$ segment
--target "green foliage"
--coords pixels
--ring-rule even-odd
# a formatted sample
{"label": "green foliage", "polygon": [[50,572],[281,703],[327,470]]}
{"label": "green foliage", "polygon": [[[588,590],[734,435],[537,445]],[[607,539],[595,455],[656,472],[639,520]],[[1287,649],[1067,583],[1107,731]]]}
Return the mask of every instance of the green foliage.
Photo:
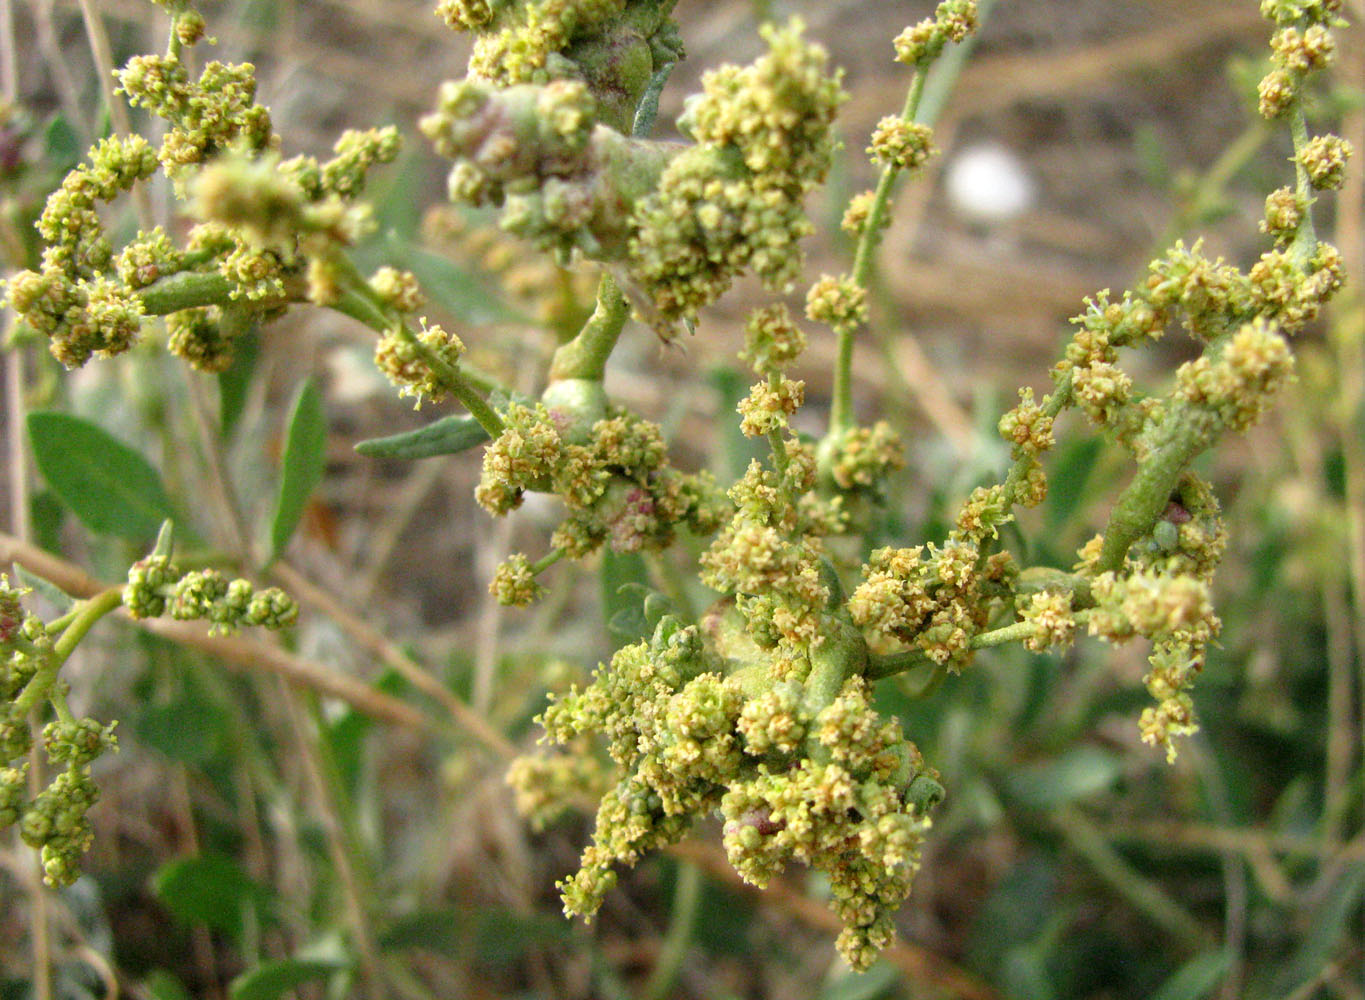
{"label": "green foliage", "polygon": [[163,521],[172,516],[172,507],[159,473],[141,454],[90,421],[65,413],[35,411],[27,415],[27,427],[35,461],[51,489],[91,531],[142,542],[155,536]]}
{"label": "green foliage", "polygon": [[326,422],[320,391],[315,381],[309,377],[300,385],[289,413],[285,448],[281,460],[280,482],[270,529],[270,559],[279,558],[295,531],[308,501],[322,479],[325,466]]}

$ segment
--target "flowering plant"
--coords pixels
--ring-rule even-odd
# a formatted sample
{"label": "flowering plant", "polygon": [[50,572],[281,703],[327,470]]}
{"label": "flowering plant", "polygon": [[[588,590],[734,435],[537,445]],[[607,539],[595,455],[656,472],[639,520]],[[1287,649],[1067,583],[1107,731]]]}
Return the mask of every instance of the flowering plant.
{"label": "flowering plant", "polygon": [[[1261,13],[1272,24],[1272,67],[1259,84],[1259,114],[1293,138],[1292,181],[1265,198],[1266,249],[1247,270],[1177,241],[1130,290],[1086,298],[1046,395],[1026,388],[997,424],[1012,461],[999,477],[973,487],[941,536],[887,538],[877,525],[905,450],[890,422],[858,420],[852,365],[856,342],[873,322],[873,273],[898,181],[921,171],[937,151],[921,110],[930,71],[979,27],[977,0],[947,0],[893,40],[907,79],[903,108],[878,122],[867,150],[879,175],[875,187],[849,199],[842,227],[856,244],[848,270],[809,283],[804,327],[780,299],[748,312],[740,356],[755,380],[736,408],[740,432],[765,447],[730,484],[674,465],[663,429],[607,393],[606,366],[632,316],[673,346],[746,274],[780,297],[802,282],[807,198],[829,180],[842,76],[799,19],[762,28],[765,51],[750,63],[708,70],[677,123],[679,138],[653,138],[659,97],[683,51],[671,0],[442,0],[437,11],[450,27],[474,36],[466,77],[441,84],[420,131],[449,166],[448,195],[454,204],[495,211],[500,228],[598,281],[592,309],[550,316],[559,340],[533,395],[481,370],[461,336],[426,317],[423,283],[410,271],[387,265],[365,275],[355,247],[374,226],[364,193],[371,174],[400,155],[395,127],[345,132],[328,159],[285,155],[248,63],[192,65],[206,25],[187,0],[157,0],[172,25],[164,55],[134,57],[115,73],[120,97],[165,123],[159,141],[123,129],[101,140],[48,198],[36,222],[41,255],[6,281],[13,349],[39,342],[71,370],[157,340],[199,372],[228,373],[255,329],[306,303],[332,310],[372,330],[377,368],[417,406],[455,401],[468,413],[367,445],[379,457],[431,456],[484,447],[475,500],[492,517],[506,517],[534,493],[553,497],[563,514],[542,555],[511,554],[492,575],[498,603],[525,608],[553,593],[556,563],[690,550],[710,606],[694,603],[695,585],[647,586],[627,615],[629,639],[585,681],[553,695],[538,719],[547,749],[517,755],[508,774],[519,805],[537,828],[593,799],[597,823],[576,872],[559,883],[565,912],[592,918],[626,869],[718,814],[727,860],[744,881],[762,888],[796,861],[823,873],[847,964],[866,971],[890,945],[938,804],[952,791],[903,720],[878,708],[879,683],[926,700],[993,646],[1061,651],[1084,632],[1116,645],[1146,639],[1150,701],[1134,725],[1171,762],[1198,725],[1190,691],[1221,628],[1209,590],[1228,540],[1218,500],[1196,459],[1259,419],[1295,370],[1291,341],[1345,283],[1342,255],[1314,231],[1315,193],[1341,186],[1351,145],[1329,132],[1310,136],[1304,104],[1312,76],[1332,62],[1340,5],[1330,0],[1263,0]],[[50,621],[25,608],[26,589],[6,581],[1,590],[0,820],[41,851],[48,882],[70,884],[91,841],[92,761],[115,744],[112,725],[72,715],[60,669],[97,619],[121,607],[131,619],[207,620],[213,632],[292,626],[299,608],[285,590],[229,578],[211,564],[182,572],[167,520],[151,553],[132,563],[124,583],[87,596]],[[1059,420],[1072,409],[1127,456],[1133,470],[1101,528],[1066,568],[1032,563],[1014,537],[1018,510],[1043,504]],[[305,447],[312,396],[299,400],[267,552],[239,530],[237,560],[261,572],[281,557],[322,465]],[[162,175],[191,222],[180,233],[150,224],[116,246],[102,207]],[[811,337],[833,337],[832,394],[816,435],[797,431],[807,383],[794,377]],[[1179,325],[1194,345],[1166,385],[1125,362]],[[51,713],[40,740],[59,775],[34,794],[33,725]],[[61,493],[61,447],[43,473]]]}

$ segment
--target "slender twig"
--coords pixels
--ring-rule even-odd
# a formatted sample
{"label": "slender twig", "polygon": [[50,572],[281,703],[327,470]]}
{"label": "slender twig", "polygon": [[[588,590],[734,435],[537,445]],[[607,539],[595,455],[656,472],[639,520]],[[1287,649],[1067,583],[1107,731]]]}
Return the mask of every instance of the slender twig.
{"label": "slender twig", "polygon": [[[883,168],[856,248],[851,276],[854,283],[862,288],[866,288],[882,233],[894,184],[901,170],[895,163],[887,163]],[[856,325],[844,324],[838,330],[830,422],[831,432],[849,429],[853,422],[852,397],[852,360]],[[904,121],[913,122],[923,93],[928,66],[923,64],[916,67],[901,114]]]}
{"label": "slender twig", "polygon": [[[94,8],[91,0],[78,0],[86,32],[100,85],[115,131],[124,136],[133,135],[133,130],[127,108],[114,90],[115,69],[107,32],[102,20]],[[140,226],[149,231],[154,223],[149,193],[144,185],[135,185],[132,194]]]}
{"label": "slender twig", "polygon": [[[698,863],[711,877],[725,884],[732,890],[757,899],[760,905],[771,906],[813,928],[826,932],[839,932],[845,925],[837,915],[807,894],[780,879],[774,879],[761,891],[744,882],[729,864],[723,851],[717,845],[688,841],[666,848],[670,854]],[[928,949],[908,942],[900,941],[891,943],[880,956],[913,983],[931,984],[951,996],[964,1000],[1001,1000],[1001,994],[974,974]]]}
{"label": "slender twig", "polygon": [[363,857],[357,838],[348,837],[346,826],[339,814],[335,782],[329,782],[324,772],[326,768],[324,738],[320,732],[310,732],[294,693],[280,680],[280,695],[292,730],[311,798],[321,820],[321,826],[341,891],[345,915],[359,959],[359,996],[374,997],[382,995],[377,946],[363,900],[371,895],[369,887],[362,885],[361,876],[352,856]]}
{"label": "slender twig", "polygon": [[6,102],[12,105],[16,100],[18,93],[17,64],[17,50],[15,32],[15,17],[12,0],[0,0],[0,94]]}
{"label": "slender twig", "polygon": [[[278,674],[295,686],[312,689],[350,704],[359,711],[374,718],[404,727],[442,734],[446,731],[424,713],[399,700],[319,663],[297,656],[269,643],[243,637],[213,636],[200,624],[159,619],[140,619],[133,622],[140,628],[215,656],[234,668]],[[90,597],[105,591],[107,587],[74,565],[0,531],[0,564],[14,562],[45,578],[73,596]]]}
{"label": "slender twig", "polygon": [[1188,953],[1194,952],[1208,943],[1208,935],[1204,927],[1182,906],[1155,882],[1141,874],[1137,869],[1112,848],[1099,828],[1074,808],[1064,808],[1046,817],[1048,824],[1077,855],[1088,864],[1092,871],[1156,927],[1165,932],[1177,950]]}
{"label": "slender twig", "polygon": [[704,883],[703,872],[700,866],[684,859],[678,867],[669,927],[650,977],[640,995],[643,1000],[662,1000],[669,996],[692,940]]}
{"label": "slender twig", "polygon": [[418,690],[430,697],[446,710],[459,727],[499,755],[509,759],[517,754],[515,746],[445,685],[377,630],[348,610],[335,598],[301,574],[288,563],[282,560],[272,566],[271,572],[285,588],[302,601],[321,610],[355,641],[378,657]]}
{"label": "slender twig", "polygon": [[68,124],[87,145],[93,130],[87,122],[78,86],[72,73],[71,59],[60,44],[53,20],[53,0],[32,0],[31,4],[39,47],[42,52]]}
{"label": "slender twig", "polygon": [[[921,651],[917,649],[887,654],[870,654],[866,675],[870,681],[891,676],[934,663]],[[969,639],[969,647],[974,650],[993,647],[1030,638],[1036,631],[1036,627],[1032,622],[1020,621],[987,632],[979,633]],[[1084,623],[1089,617],[1087,611],[1081,610],[1074,617],[1078,624]]]}

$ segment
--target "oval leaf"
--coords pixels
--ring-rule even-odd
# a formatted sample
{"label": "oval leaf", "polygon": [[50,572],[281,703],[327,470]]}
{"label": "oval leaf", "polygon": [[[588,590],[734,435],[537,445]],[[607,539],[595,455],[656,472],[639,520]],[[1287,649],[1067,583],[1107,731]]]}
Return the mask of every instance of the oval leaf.
{"label": "oval leaf", "polygon": [[171,506],[159,473],[142,455],[90,421],[69,414],[39,411],[28,414],[27,425],[36,464],[52,490],[92,532],[140,541],[155,537],[163,521],[172,516]]}
{"label": "oval leaf", "polygon": [[180,859],[162,866],[151,880],[154,894],[179,920],[189,925],[204,924],[238,942],[242,939],[247,913],[254,911],[253,921],[260,925],[268,915],[270,897],[268,892],[253,880],[231,859],[223,855],[207,853],[200,856]]}
{"label": "oval leaf", "polygon": [[1097,747],[1079,746],[1050,761],[1017,769],[1007,779],[1007,790],[1025,806],[1036,809],[1052,809],[1107,789],[1120,777],[1121,764],[1114,755]]}
{"label": "oval leaf", "polygon": [[280,486],[271,527],[270,562],[279,557],[295,532],[307,502],[321,480],[324,471],[326,427],[320,391],[311,376],[302,384],[292,407],[283,457]]}
{"label": "oval leaf", "polygon": [[462,452],[490,439],[487,431],[471,416],[452,416],[445,417],[423,427],[390,436],[362,441],[355,445],[355,452],[368,457],[410,459],[419,459]]}
{"label": "oval leaf", "polygon": [[232,1000],[273,1000],[292,993],[299,985],[328,977],[345,968],[345,964],[333,959],[287,958],[265,963],[238,976],[230,986],[229,995]]}

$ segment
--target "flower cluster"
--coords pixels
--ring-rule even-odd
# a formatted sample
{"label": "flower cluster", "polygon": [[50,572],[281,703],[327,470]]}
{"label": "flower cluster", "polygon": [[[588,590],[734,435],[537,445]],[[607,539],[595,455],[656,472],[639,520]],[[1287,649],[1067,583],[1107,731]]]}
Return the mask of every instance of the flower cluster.
{"label": "flower cluster", "polygon": [[896,59],[903,63],[918,67],[924,66],[938,57],[949,42],[960,42],[976,29],[978,22],[975,0],[944,0],[937,7],[934,15],[906,28],[895,40]]}
{"label": "flower cluster", "polygon": [[[46,244],[38,271],[22,271],[8,281],[7,302],[31,328],[48,339],[52,354],[69,368],[126,351],[139,340],[146,315],[168,315],[169,348],[201,371],[221,371],[230,363],[236,342],[253,320],[306,293],[321,303],[336,299],[337,278],[328,272],[330,245],[349,242],[364,228],[364,215],[351,204],[370,166],[393,159],[399,149],[396,129],[347,132],[336,144],[334,158],[324,164],[303,156],[280,162],[272,151],[278,144],[267,109],[255,103],[255,69],[249,64],[208,63],[196,80],[190,76],[180,50],[202,37],[202,20],[184,5],[174,7],[173,45],[165,55],[133,57],[117,76],[127,100],[170,124],[157,148],[139,136],[103,138],[49,198],[37,226]],[[184,248],[177,248],[160,228],[140,232],[117,253],[105,233],[97,210],[161,169],[173,180],[178,197],[191,198],[201,224],[191,229]],[[310,268],[308,288],[295,287],[294,276]]]}
{"label": "flower cluster", "polygon": [[411,333],[403,327],[395,327],[380,337],[376,344],[374,355],[375,364],[398,390],[400,397],[414,395],[418,408],[424,399],[439,403],[448,396],[448,387],[440,371],[434,370],[430,359],[434,357],[439,367],[455,368],[465,349],[460,338],[437,325],[428,326],[424,318],[419,332]]}
{"label": "flower cluster", "polygon": [[288,627],[297,621],[298,608],[294,600],[277,587],[257,589],[246,579],[228,580],[216,570],[198,570],[182,573],[166,555],[155,553],[131,565],[123,595],[123,603],[131,617],[140,619],[168,615],[177,620],[207,620],[212,631],[227,633],[241,626],[260,626],[273,629]]}
{"label": "flower cluster", "polygon": [[[563,501],[569,513],[553,534],[552,543],[558,552],[581,560],[607,543],[617,553],[662,548],[670,544],[679,525],[703,535],[713,533],[725,515],[725,506],[709,474],[683,474],[668,463],[665,444],[658,426],[626,411],[608,407],[600,382],[576,379],[553,383],[535,407],[512,402],[503,413],[504,431],[486,448],[476,499],[489,512],[500,517],[519,507],[527,490],[553,494]],[[494,581],[493,592],[506,603],[525,605],[539,592],[523,555],[504,565]]]}
{"label": "flower cluster", "polygon": [[[0,830],[17,824],[22,840],[40,853],[46,880],[51,885],[70,885],[79,876],[79,861],[94,838],[87,812],[99,798],[90,767],[99,756],[117,746],[113,724],[104,725],[91,718],[74,719],[66,705],[65,694],[55,676],[57,656],[47,623],[25,611],[20,600],[27,591],[12,587],[7,577],[0,576]],[[59,770],[47,786],[33,792],[30,771],[34,740],[29,716],[42,705],[44,698],[51,698],[59,717],[43,726],[40,740],[48,763]]]}
{"label": "flower cluster", "polygon": [[443,0],[436,9],[451,28],[477,33],[469,64],[469,77],[505,86],[570,79],[586,82],[603,106],[603,120],[617,131],[628,131],[641,96],[653,75],[682,57],[676,27],[668,17],[673,4],[654,0],[516,0],[489,4],[488,0]]}
{"label": "flower cluster", "polygon": [[770,50],[748,67],[725,65],[703,76],[703,92],[688,105],[679,126],[697,143],[670,161],[655,191],[634,209],[630,267],[653,306],[652,319],[663,329],[676,320],[693,318],[699,308],[717,298],[743,270],[753,270],[771,289],[787,287],[798,275],[802,259],[792,246],[812,230],[801,200],[826,177],[834,142],[830,128],[843,97],[838,74],[828,71],[825,49],[802,40],[800,22],[781,29],[763,29]]}
{"label": "flower cluster", "polygon": [[1259,111],[1264,117],[1273,119],[1289,113],[1299,99],[1305,79],[1310,73],[1330,65],[1335,56],[1335,40],[1330,29],[1337,24],[1341,7],[1340,0],[1262,0],[1261,15],[1276,25],[1277,30],[1271,40],[1273,69],[1259,82]]}
{"label": "flower cluster", "polygon": [[[725,847],[732,863],[745,880],[763,887],[790,862],[803,862],[831,878],[832,907],[846,926],[837,947],[854,968],[865,969],[894,936],[893,914],[909,891],[930,809],[943,792],[896,722],[883,719],[871,708],[867,683],[855,672],[860,661],[845,655],[819,655],[806,679],[766,680],[763,662],[727,659],[711,633],[664,616],[649,640],[625,647],[595,673],[593,683],[554,701],[541,718],[549,742],[571,744],[586,735],[602,735],[619,776],[602,797],[592,844],[584,850],[579,871],[561,884],[566,912],[590,917],[616,882],[616,865],[632,865],[646,852],[679,840],[699,817],[718,810],[725,820]],[[528,808],[543,808],[542,799],[528,796],[527,780],[563,768],[560,757],[529,757],[515,768],[512,779]]]}

